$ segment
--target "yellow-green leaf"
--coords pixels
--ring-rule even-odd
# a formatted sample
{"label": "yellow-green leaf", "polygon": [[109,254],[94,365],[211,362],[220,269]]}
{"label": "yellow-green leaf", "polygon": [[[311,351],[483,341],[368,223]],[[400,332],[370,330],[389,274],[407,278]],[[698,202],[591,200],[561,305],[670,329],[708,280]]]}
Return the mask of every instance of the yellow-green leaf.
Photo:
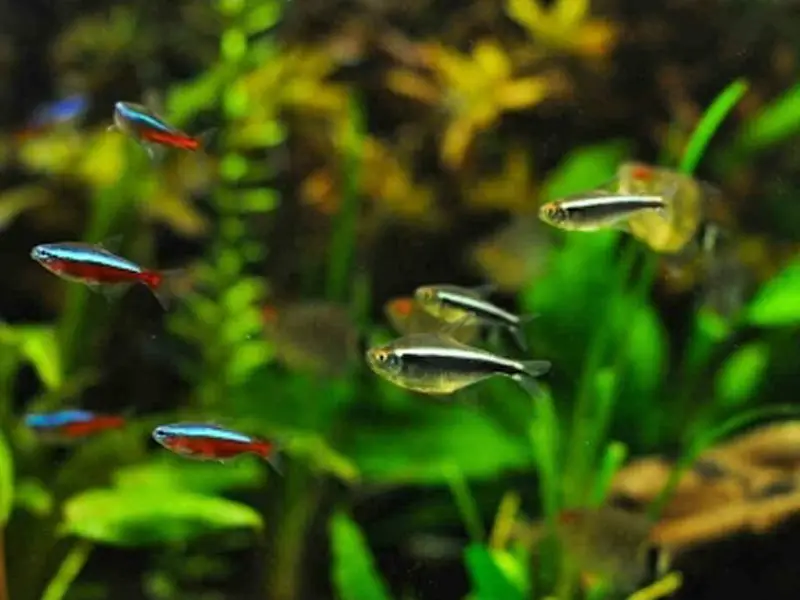
{"label": "yellow-green leaf", "polygon": [[344,513],[339,512],[332,517],[330,523],[331,544],[333,557],[332,572],[333,585],[340,600],[389,600],[390,596],[386,586],[375,566],[373,557],[357,524]]}
{"label": "yellow-green leaf", "polygon": [[8,520],[11,512],[14,500],[14,467],[13,458],[4,436],[0,433],[0,528],[4,526]]}
{"label": "yellow-green leaf", "polygon": [[249,506],[232,501],[179,490],[160,487],[155,488],[125,487],[116,489],[94,489],[74,496],[65,503],[62,532],[100,543],[119,546],[138,546],[186,542],[211,533],[228,530],[259,529],[263,526],[261,516]]}

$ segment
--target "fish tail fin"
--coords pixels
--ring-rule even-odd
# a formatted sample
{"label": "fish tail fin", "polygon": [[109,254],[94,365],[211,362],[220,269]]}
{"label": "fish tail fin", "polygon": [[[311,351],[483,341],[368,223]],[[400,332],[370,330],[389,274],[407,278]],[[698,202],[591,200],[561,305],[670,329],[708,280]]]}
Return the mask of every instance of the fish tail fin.
{"label": "fish tail fin", "polygon": [[256,453],[269,464],[278,475],[283,476],[284,474],[283,462],[281,448],[277,443],[273,442],[261,441],[256,445]]}
{"label": "fish tail fin", "polygon": [[541,390],[537,382],[537,378],[549,372],[552,365],[549,361],[537,360],[521,361],[522,370],[513,377],[530,395],[535,396],[540,394]]}
{"label": "fish tail fin", "polygon": [[177,296],[186,292],[188,287],[187,282],[188,271],[185,269],[174,269],[157,272],[152,274],[146,278],[145,282],[164,310],[169,310],[173,300]]}
{"label": "fish tail fin", "polygon": [[517,317],[516,323],[508,327],[508,331],[513,340],[520,350],[524,352],[528,349],[527,341],[523,329],[524,325],[540,317],[540,313],[529,313]]}
{"label": "fish tail fin", "polygon": [[679,181],[676,179],[669,185],[665,187],[661,195],[663,201],[663,205],[655,210],[661,217],[671,222],[674,209],[675,199],[679,189]]}
{"label": "fish tail fin", "polygon": [[200,133],[194,138],[197,143],[197,147],[196,150],[204,154],[208,154],[210,149],[217,143],[221,129],[218,127],[214,127],[205,130]]}

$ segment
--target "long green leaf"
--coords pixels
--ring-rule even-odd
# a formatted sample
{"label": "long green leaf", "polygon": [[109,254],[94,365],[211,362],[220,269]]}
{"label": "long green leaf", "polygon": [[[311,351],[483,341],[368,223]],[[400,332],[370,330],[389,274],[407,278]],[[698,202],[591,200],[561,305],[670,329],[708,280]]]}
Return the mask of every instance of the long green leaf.
{"label": "long green leaf", "polygon": [[337,597],[341,600],[389,600],[390,596],[386,586],[375,567],[373,557],[357,524],[341,511],[331,517],[330,530],[333,557],[332,578]]}
{"label": "long green leaf", "polygon": [[751,153],[766,147],[774,145],[796,134],[800,128],[800,84],[797,84],[767,106],[763,108],[757,116],[744,125],[734,145],[737,150],[747,153]]}
{"label": "long green leaf", "polygon": [[705,112],[688,143],[679,166],[680,171],[687,174],[693,174],[709,143],[723,121],[748,90],[748,82],[740,79],[729,84],[715,99]]}
{"label": "long green leaf", "polygon": [[62,532],[95,542],[118,546],[131,547],[170,543],[185,542],[216,531],[236,529],[260,529],[262,525],[261,515],[248,506],[224,499],[159,487],[149,490],[136,488],[96,489],[85,492],[71,498],[65,505]]}

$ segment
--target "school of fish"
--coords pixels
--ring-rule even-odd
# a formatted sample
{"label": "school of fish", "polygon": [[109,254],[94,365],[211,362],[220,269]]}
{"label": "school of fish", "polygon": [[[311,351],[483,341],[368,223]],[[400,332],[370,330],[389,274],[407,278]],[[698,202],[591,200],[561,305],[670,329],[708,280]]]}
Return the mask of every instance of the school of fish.
{"label": "school of fish", "polygon": [[[518,315],[491,300],[497,285],[469,287],[445,283],[419,286],[408,295],[390,300],[384,307],[385,316],[400,336],[390,342],[359,349],[360,335],[350,322],[346,310],[321,302],[291,303],[281,308],[264,307],[265,335],[273,336],[278,359],[293,369],[310,369],[326,375],[337,375],[349,366],[351,358],[362,358],[373,372],[390,383],[413,392],[440,397],[449,396],[492,377],[509,377],[534,397],[540,392],[538,380],[552,369],[550,361],[501,355],[479,346],[485,331],[507,335],[521,354],[527,354],[528,346],[524,330],[538,315]],[[686,200],[686,181],[663,175],[665,171],[631,162],[621,168],[617,189],[595,190],[546,203],[539,208],[539,221],[558,229],[587,232],[611,228],[626,231],[661,253],[683,252],[699,228],[700,218],[696,200]],[[164,270],[143,266],[116,254],[113,243],[63,242],[36,244],[29,256],[58,278],[82,284],[111,298],[138,283],[148,288],[165,311],[176,294],[175,282],[183,276],[184,270]],[[246,453],[263,458],[280,474],[279,443],[209,422],[180,422],[156,426],[151,436],[160,446],[184,458],[224,463]],[[208,133],[195,136],[173,127],[142,103],[116,102],[111,129],[134,139],[154,161],[166,150],[197,152],[206,149]],[[126,418],[76,408],[26,415],[24,424],[42,440],[67,443],[126,427]],[[86,109],[86,101],[77,96],[35,114],[31,127],[78,116]],[[575,514],[564,513],[561,523],[573,527],[581,521]],[[629,557],[633,565],[640,549],[639,534]]]}

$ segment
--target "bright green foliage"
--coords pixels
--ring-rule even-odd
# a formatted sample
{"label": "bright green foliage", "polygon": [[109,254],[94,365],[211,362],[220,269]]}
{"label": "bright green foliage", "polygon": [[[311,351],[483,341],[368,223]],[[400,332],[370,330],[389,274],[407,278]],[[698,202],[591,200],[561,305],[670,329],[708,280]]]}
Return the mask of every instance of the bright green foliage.
{"label": "bright green foliage", "polygon": [[748,90],[748,83],[743,80],[736,80],[727,86],[708,107],[692,135],[685,149],[679,168],[683,173],[692,174],[695,170],[712,138],[723,121],[738,103]]}
{"label": "bright green foliage", "polygon": [[59,347],[54,329],[48,326],[16,326],[0,325],[0,343],[7,345],[19,352],[20,356],[34,367],[42,383],[50,390],[56,389],[63,383],[63,372]]}
{"label": "bright green foliage", "polygon": [[750,303],[748,307],[744,318],[746,322],[752,325],[764,327],[777,327],[795,325],[800,323],[800,279],[800,262],[793,262],[760,289]]}
{"label": "bright green foliage", "polygon": [[465,478],[473,479],[490,478],[503,471],[521,469],[531,466],[531,454],[525,440],[511,436],[501,428],[469,406],[422,404],[407,411],[401,418],[374,419],[354,422],[348,438],[343,441],[345,454],[351,457],[359,468],[364,480],[384,483],[425,485],[442,483],[448,469],[457,468]]}
{"label": "bright green foliage", "polygon": [[5,437],[0,434],[0,529],[7,523],[14,503],[14,465],[12,456]]}
{"label": "bright green foliage", "polygon": [[100,543],[121,546],[137,546],[186,542],[216,531],[224,531],[240,529],[261,529],[262,523],[260,515],[250,507],[231,501],[167,487],[155,487],[149,488],[125,488],[88,490],[68,500],[64,508],[64,519],[62,532]]}
{"label": "bright green foliage", "polygon": [[472,544],[465,549],[465,560],[471,582],[474,600],[492,600],[501,598],[509,600],[522,600],[529,597],[529,587],[524,566],[517,564],[515,558],[509,553],[502,551],[493,551],[481,544]]}
{"label": "bright green foliage", "polygon": [[578,149],[569,154],[547,178],[542,191],[542,200],[548,201],[595,188],[607,183],[615,176],[617,168],[628,153],[628,144],[623,141],[612,141]]}
{"label": "bright green foliage", "polygon": [[735,408],[743,405],[753,397],[764,376],[769,360],[770,350],[767,344],[760,342],[753,342],[738,349],[729,358],[716,377],[716,399],[720,406],[727,408]]}
{"label": "bright green foliage", "polygon": [[376,570],[373,557],[363,535],[354,521],[344,513],[338,511],[330,519],[330,532],[333,560],[331,577],[338,600],[389,600],[390,596],[385,584]]}
{"label": "bright green foliage", "polygon": [[249,457],[230,462],[223,467],[217,463],[177,461],[172,456],[168,456],[116,470],[114,477],[115,485],[121,489],[130,489],[132,493],[153,488],[165,488],[204,494],[220,494],[227,491],[245,488],[254,488],[262,485],[266,478],[262,460],[253,457]]}
{"label": "bright green foliage", "polygon": [[800,84],[789,89],[770,104],[760,110],[758,114],[744,125],[735,143],[735,147],[743,152],[750,153],[775,145],[795,135],[800,128]]}

